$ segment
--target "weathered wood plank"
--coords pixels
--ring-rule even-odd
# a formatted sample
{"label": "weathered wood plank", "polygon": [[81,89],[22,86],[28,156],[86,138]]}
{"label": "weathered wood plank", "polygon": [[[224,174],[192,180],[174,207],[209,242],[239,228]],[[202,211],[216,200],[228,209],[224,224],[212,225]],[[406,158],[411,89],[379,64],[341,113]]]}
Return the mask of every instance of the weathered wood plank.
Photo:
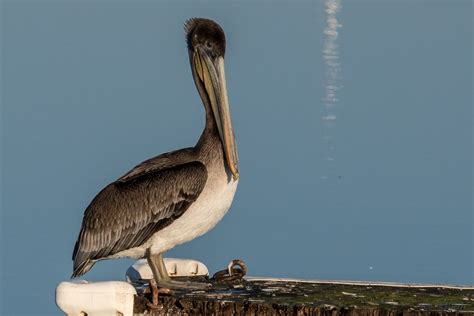
{"label": "weathered wood plank", "polygon": [[145,304],[151,301],[150,294],[141,294],[136,297],[135,304],[135,315],[141,315],[147,313],[154,316],[163,315],[318,315],[350,315],[357,316],[361,315],[374,316],[409,315],[474,315],[474,288],[466,287],[446,287],[434,285],[415,285],[407,286],[391,284],[372,284],[355,282],[346,284],[330,282],[308,282],[293,280],[252,279],[238,281],[231,284],[221,284],[207,280],[202,280],[213,284],[212,289],[205,291],[176,291],[172,296],[160,295],[158,309],[153,310]]}

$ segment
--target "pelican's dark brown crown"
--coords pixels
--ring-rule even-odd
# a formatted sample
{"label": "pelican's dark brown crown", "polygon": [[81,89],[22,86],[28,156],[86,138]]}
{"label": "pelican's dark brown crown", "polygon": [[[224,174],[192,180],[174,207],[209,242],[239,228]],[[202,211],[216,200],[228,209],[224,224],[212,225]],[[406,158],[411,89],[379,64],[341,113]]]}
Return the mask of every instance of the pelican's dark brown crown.
{"label": "pelican's dark brown crown", "polygon": [[189,49],[194,50],[197,45],[200,45],[206,49],[210,51],[216,56],[224,56],[225,52],[226,44],[225,35],[223,29],[214,21],[209,19],[201,18],[191,18],[186,21],[184,26],[186,34],[186,38],[187,44]]}

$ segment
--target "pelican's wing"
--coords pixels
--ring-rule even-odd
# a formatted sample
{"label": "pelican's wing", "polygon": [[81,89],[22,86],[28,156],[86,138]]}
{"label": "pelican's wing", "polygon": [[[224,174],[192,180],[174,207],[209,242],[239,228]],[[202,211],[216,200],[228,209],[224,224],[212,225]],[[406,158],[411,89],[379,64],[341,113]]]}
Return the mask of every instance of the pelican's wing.
{"label": "pelican's wing", "polygon": [[190,205],[195,201],[202,191],[207,180],[207,171],[205,165],[198,161],[185,162],[179,165],[156,161],[162,159],[158,156],[153,164],[151,159],[139,165],[120,179],[104,188],[93,200],[85,211],[79,236],[73,253],[74,267],[73,277],[79,276],[87,272],[97,260],[103,259],[118,253],[124,250],[140,246],[146,241],[157,231],[167,226],[183,214]]}
{"label": "pelican's wing", "polygon": [[165,169],[184,164],[190,161],[193,161],[192,157],[193,155],[193,148],[187,148],[165,153],[142,162],[117,180],[117,182],[123,183],[146,174],[150,172],[154,172]]}

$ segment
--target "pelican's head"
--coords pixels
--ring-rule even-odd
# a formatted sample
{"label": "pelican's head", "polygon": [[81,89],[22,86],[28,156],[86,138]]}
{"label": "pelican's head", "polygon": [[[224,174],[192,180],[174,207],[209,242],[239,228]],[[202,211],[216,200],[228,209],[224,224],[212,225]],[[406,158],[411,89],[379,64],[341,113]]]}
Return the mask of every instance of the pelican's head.
{"label": "pelican's head", "polygon": [[194,18],[188,20],[185,24],[186,37],[194,80],[204,104],[211,107],[223,146],[227,163],[235,181],[239,178],[237,151],[230,115],[227,93],[224,65],[224,57],[226,45],[225,36],[221,27],[215,22],[208,19]]}

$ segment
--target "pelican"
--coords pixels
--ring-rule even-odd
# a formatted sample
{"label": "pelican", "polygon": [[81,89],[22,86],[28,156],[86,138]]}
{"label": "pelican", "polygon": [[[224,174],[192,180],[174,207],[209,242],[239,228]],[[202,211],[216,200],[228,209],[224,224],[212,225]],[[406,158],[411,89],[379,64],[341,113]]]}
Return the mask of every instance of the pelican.
{"label": "pelican", "polygon": [[75,245],[72,258],[74,262],[72,278],[78,277],[88,272],[97,261],[106,259],[123,258],[146,258],[150,266],[157,285],[164,288],[173,288],[186,287],[187,283],[171,280],[166,270],[163,260],[163,254],[174,247],[202,235],[214,227],[223,217],[230,207],[238,184],[239,175],[236,143],[231,121],[224,69],[224,57],[226,46],[225,36],[221,27],[211,19],[193,18],[185,21],[185,29],[190,65],[195,84],[205,109],[205,126],[196,146],[162,154],[141,163],[99,192],[85,210],[79,235]]}

